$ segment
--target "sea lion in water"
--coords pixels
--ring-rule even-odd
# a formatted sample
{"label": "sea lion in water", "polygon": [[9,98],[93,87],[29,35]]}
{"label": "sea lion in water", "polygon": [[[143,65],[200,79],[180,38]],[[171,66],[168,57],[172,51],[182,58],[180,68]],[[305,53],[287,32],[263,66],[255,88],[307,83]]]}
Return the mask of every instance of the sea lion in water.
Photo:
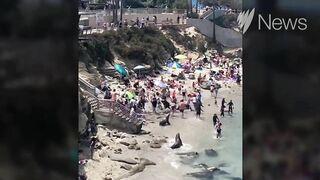
{"label": "sea lion in water", "polygon": [[175,143],[169,148],[173,149],[180,148],[182,145],[183,147],[183,145],[182,141],[180,137],[180,133],[177,133],[175,137]]}
{"label": "sea lion in water", "polygon": [[160,121],[159,124],[161,126],[166,126],[167,124],[170,125],[169,119],[170,117],[170,113],[169,113],[164,120]]}

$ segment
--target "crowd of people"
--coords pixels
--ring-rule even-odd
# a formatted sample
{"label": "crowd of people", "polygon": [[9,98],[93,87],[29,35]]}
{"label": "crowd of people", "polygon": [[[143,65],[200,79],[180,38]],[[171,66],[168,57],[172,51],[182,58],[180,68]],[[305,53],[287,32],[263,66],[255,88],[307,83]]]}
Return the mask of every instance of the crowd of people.
{"label": "crowd of people", "polygon": [[[203,82],[206,82],[209,86],[210,91],[213,98],[214,104],[218,106],[217,99],[219,90],[222,86],[218,83],[217,79],[222,80],[232,80],[235,82],[240,83],[239,67],[239,63],[232,64],[230,60],[227,58],[218,54],[213,54],[209,59],[206,57],[193,62],[191,59],[187,62],[189,66],[183,66],[182,70],[179,74],[184,73],[186,70],[203,68],[207,67],[208,68],[214,66],[219,67],[223,70],[214,73],[208,76],[208,74],[201,75],[201,73],[192,82],[192,86],[188,87],[184,79],[177,76],[168,76],[165,78],[161,75],[158,81],[152,77],[146,76],[146,78],[140,79],[133,77],[123,77],[122,80],[124,85],[113,89],[109,85],[107,80],[102,81],[99,88],[104,94],[104,98],[116,101],[125,107],[132,113],[134,112],[139,114],[147,111],[149,102],[150,111],[156,113],[165,112],[173,114],[177,113],[181,113],[182,119],[186,110],[195,112],[195,118],[199,119],[203,111],[202,94]],[[225,98],[222,98],[220,109],[220,117],[223,118],[226,110],[230,116],[233,113],[234,105],[231,99],[227,104]],[[217,133],[217,137],[221,137],[221,131],[222,124],[216,114],[213,116],[213,123]]]}

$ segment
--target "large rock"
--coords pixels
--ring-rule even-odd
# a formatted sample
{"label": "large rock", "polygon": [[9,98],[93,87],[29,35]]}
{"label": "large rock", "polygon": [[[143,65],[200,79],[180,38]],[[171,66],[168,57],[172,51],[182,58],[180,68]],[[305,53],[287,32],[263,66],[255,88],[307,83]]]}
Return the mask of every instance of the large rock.
{"label": "large rock", "polygon": [[126,146],[133,145],[137,145],[138,144],[136,140],[134,139],[126,139],[122,140],[118,143],[125,145]]}
{"label": "large rock", "polygon": [[154,143],[150,143],[150,147],[153,148],[161,148],[161,144]]}

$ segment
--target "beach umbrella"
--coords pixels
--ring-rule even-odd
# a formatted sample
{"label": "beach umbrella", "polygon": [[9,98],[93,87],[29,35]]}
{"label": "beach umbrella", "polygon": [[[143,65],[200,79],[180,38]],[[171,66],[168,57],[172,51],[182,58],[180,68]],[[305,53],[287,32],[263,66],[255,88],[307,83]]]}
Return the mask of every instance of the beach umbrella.
{"label": "beach umbrella", "polygon": [[171,67],[177,69],[177,68],[181,68],[181,64],[180,64],[176,62],[175,61]]}
{"label": "beach umbrella", "polygon": [[167,84],[163,82],[158,80],[157,82],[156,80],[154,84],[159,87],[162,88],[166,88],[167,86]]}
{"label": "beach umbrella", "polygon": [[135,67],[134,66],[133,70],[140,70],[145,69],[145,66],[139,65]]}
{"label": "beach umbrella", "polygon": [[117,64],[114,66],[116,71],[121,74],[121,75],[126,76],[128,73],[125,68],[121,65],[119,64]]}
{"label": "beach umbrella", "polygon": [[176,56],[173,58],[181,60],[186,59],[187,59],[187,56],[182,54]]}
{"label": "beach umbrella", "polygon": [[132,92],[128,91],[125,93],[129,99],[131,99],[137,96],[136,95],[136,94]]}

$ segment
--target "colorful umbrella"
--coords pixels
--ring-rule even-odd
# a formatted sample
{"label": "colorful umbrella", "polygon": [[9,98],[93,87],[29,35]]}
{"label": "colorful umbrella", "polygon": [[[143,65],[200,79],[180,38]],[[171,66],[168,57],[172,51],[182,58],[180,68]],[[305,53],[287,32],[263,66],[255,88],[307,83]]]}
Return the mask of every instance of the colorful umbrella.
{"label": "colorful umbrella", "polygon": [[173,58],[181,60],[186,59],[187,59],[187,56],[186,56],[182,54],[176,56]]}
{"label": "colorful umbrella", "polygon": [[175,61],[171,67],[177,69],[177,68],[181,68],[181,64],[180,64],[176,62]]}
{"label": "colorful umbrella", "polygon": [[135,67],[134,66],[133,70],[140,70],[145,69],[145,66],[139,65]]}
{"label": "colorful umbrella", "polygon": [[127,75],[127,71],[126,70],[122,65],[118,64],[117,64],[114,66],[116,71],[120,73],[121,75],[126,76]]}
{"label": "colorful umbrella", "polygon": [[129,91],[128,91],[125,93],[129,99],[131,99],[137,96],[136,95],[136,94]]}

